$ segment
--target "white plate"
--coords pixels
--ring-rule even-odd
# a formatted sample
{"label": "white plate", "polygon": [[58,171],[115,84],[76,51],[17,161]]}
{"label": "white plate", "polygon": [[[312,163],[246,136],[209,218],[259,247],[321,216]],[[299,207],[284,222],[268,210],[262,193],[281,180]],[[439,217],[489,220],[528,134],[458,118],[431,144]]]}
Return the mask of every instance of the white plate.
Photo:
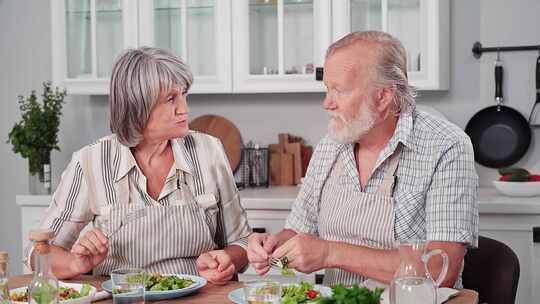
{"label": "white plate", "polygon": [[[245,300],[243,288],[239,288],[230,292],[228,296],[229,300],[237,304],[248,304]],[[321,285],[314,285],[314,290],[318,291],[321,295],[323,297],[328,297],[332,296],[332,292],[331,288]],[[286,286],[291,284],[284,284]]]}
{"label": "white plate", "polygon": [[536,196],[540,195],[540,182],[519,182],[497,181],[493,181],[494,186],[498,191],[504,195],[518,197],[529,197]]}
{"label": "white plate", "polygon": [[[96,292],[96,288],[91,285],[90,284],[91,290],[88,296],[83,297],[64,301],[60,301],[60,303],[67,304],[78,304],[91,303],[91,301],[93,297]],[[83,285],[82,283],[75,283],[59,282],[59,286],[61,287],[65,287],[72,288],[80,292],[81,289]],[[19,293],[27,290],[27,287],[19,287],[21,288],[12,289],[10,290],[10,294],[14,292],[18,292]],[[27,304],[27,302],[23,302],[13,301],[10,303],[19,304]]]}
{"label": "white plate", "polygon": [[[184,288],[180,289],[164,291],[145,291],[144,295],[146,301],[155,301],[169,299],[177,298],[183,296],[193,293],[202,288],[206,285],[207,281],[206,279],[198,276],[183,274],[161,274],[164,276],[170,276],[174,275],[181,278],[190,279],[194,281],[194,284]],[[102,283],[102,288],[110,293],[112,292],[112,283],[110,279]]]}

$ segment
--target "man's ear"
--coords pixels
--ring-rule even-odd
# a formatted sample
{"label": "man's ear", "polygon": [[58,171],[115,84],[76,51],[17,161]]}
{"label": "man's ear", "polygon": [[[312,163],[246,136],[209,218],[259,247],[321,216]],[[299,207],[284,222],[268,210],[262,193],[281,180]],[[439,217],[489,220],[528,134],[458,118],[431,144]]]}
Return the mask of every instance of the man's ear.
{"label": "man's ear", "polygon": [[376,107],[377,112],[382,113],[389,112],[389,110],[394,110],[394,101],[396,89],[395,85],[393,85],[393,86],[381,88],[377,90],[376,97],[375,95],[376,101]]}

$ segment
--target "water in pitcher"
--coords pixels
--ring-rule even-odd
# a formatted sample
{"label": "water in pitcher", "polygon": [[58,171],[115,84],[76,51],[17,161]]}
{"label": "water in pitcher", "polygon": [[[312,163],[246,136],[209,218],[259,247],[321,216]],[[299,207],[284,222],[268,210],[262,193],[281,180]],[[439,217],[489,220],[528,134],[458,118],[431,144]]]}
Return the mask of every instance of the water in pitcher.
{"label": "water in pitcher", "polygon": [[423,277],[403,277],[395,280],[395,297],[396,303],[403,304],[415,304],[419,303],[434,304],[436,303],[436,290],[431,279]]}

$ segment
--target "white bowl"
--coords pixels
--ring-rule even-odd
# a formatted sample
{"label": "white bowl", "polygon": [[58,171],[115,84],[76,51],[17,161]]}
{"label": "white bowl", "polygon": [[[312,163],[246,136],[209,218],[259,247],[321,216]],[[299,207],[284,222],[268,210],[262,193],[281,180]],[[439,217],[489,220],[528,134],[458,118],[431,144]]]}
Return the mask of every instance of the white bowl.
{"label": "white bowl", "polygon": [[495,187],[501,194],[509,196],[520,197],[529,197],[536,196],[540,195],[540,182],[520,182],[498,181],[492,181]]}

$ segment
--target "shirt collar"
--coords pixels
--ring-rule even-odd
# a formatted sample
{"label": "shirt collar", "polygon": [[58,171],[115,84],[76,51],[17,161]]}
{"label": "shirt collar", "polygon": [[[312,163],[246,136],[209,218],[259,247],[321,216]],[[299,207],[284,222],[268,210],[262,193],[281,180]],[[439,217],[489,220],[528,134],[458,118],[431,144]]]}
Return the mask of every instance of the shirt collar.
{"label": "shirt collar", "polygon": [[411,112],[400,113],[396,128],[393,135],[390,139],[387,145],[380,154],[375,166],[376,168],[385,160],[395,152],[400,142],[406,148],[415,151],[414,146],[412,140],[412,133],[414,121],[413,117],[414,115],[414,110],[410,111]]}
{"label": "shirt collar", "polygon": [[397,125],[394,134],[391,138],[389,142],[388,146],[393,152],[397,147],[398,143],[402,143],[406,147],[409,149],[414,150],[414,146],[412,140],[412,133],[414,122],[414,117],[413,119],[414,114],[414,110],[409,112],[404,113],[400,113]]}
{"label": "shirt collar", "polygon": [[[192,174],[192,170],[186,158],[186,151],[183,137],[178,139],[172,139],[170,140],[173,151],[174,161],[174,168],[180,170],[189,174]],[[115,180],[117,182],[126,176],[133,168],[137,166],[135,158],[131,152],[129,147],[119,144],[120,150],[120,163],[118,171]]]}

